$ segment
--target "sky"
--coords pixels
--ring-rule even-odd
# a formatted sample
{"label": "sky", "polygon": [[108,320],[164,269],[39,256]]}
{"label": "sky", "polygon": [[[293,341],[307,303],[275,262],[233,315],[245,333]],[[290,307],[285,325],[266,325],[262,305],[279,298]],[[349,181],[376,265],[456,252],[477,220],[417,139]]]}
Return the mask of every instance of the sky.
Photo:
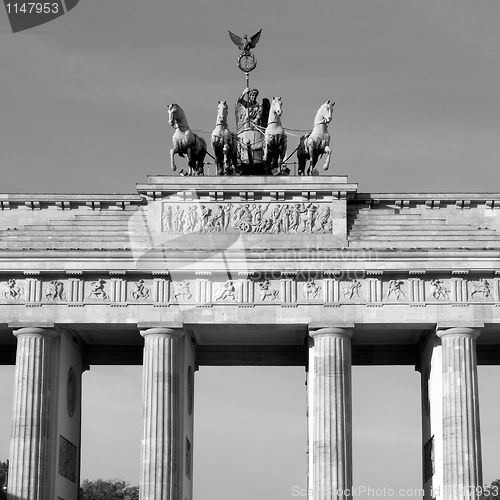
{"label": "sky", "polygon": [[[262,36],[254,51],[259,63],[250,77],[251,86],[260,89],[260,97],[282,96],[284,108],[282,123],[288,129],[309,131],[319,106],[328,99],[336,102],[330,126],[332,157],[329,175],[347,175],[360,192],[496,192],[500,157],[500,3],[496,0],[252,0],[185,0],[181,2],[118,0],[82,0],[67,15],[25,32],[12,34],[5,11],[0,9],[0,164],[3,170],[1,192],[134,193],[136,183],[146,182],[147,175],[170,174],[169,155],[173,130],[168,124],[167,105],[176,101],[184,109],[190,126],[209,142],[219,99],[233,103],[245,87],[245,76],[236,66],[238,52],[226,31],[250,36],[262,28]],[[201,368],[196,377],[195,495],[197,499],[256,498],[293,499],[292,487],[306,487],[304,369],[294,368]],[[353,368],[354,405],[354,484],[420,487],[420,413],[419,378],[413,367]],[[94,367],[84,375],[82,478],[119,477],[138,484],[141,368]],[[496,457],[500,439],[496,430],[498,368],[479,367],[485,483],[500,477],[500,463]],[[0,367],[0,460],[7,457],[12,391],[13,367]],[[290,152],[299,140],[290,132],[288,142]]]}

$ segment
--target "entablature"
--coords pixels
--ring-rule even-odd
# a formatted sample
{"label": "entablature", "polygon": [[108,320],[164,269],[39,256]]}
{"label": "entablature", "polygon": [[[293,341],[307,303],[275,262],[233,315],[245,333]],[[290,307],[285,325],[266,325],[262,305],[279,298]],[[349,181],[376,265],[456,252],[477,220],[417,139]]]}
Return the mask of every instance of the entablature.
{"label": "entablature", "polygon": [[500,271],[473,269],[426,269],[410,270],[364,269],[354,268],[305,270],[289,269],[235,269],[215,270],[182,268],[151,271],[138,269],[131,271],[125,269],[52,271],[36,269],[21,271],[4,271],[0,273],[0,306],[24,305],[28,307],[108,305],[112,307],[121,307],[149,305],[154,307],[201,306],[205,307],[232,306],[320,306],[329,307],[374,305],[378,307],[400,305],[424,307],[437,305],[484,306],[500,307]]}

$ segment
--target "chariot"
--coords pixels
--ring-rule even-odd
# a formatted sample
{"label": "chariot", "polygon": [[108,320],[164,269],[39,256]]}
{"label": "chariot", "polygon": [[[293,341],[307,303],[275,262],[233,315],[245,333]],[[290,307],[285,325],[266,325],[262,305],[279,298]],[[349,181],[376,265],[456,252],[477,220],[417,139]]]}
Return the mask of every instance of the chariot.
{"label": "chariot", "polygon": [[298,175],[319,175],[315,167],[318,160],[324,154],[328,154],[323,169],[328,170],[331,155],[328,125],[331,120],[334,103],[328,100],[317,111],[311,132],[300,137],[298,145],[290,156],[286,159],[287,145],[287,135],[281,123],[283,104],[281,97],[263,98],[260,103],[257,98],[260,91],[249,86],[249,74],[256,66],[257,61],[250,49],[255,47],[260,38],[261,30],[249,39],[245,34],[244,39],[229,32],[231,39],[242,51],[238,59],[238,66],[245,73],[247,86],[235,102],[235,112],[236,128],[232,131],[228,125],[228,101],[218,101],[216,126],[211,135],[212,156],[207,150],[206,141],[190,129],[184,112],[178,104],[169,105],[169,122],[176,130],[173,137],[173,147],[170,151],[172,171],[176,171],[175,154],[188,159],[189,172],[181,171],[181,175],[204,175],[205,156],[208,154],[213,159],[216,166],[217,175],[290,175],[290,170],[285,163],[295,152],[297,153]]}

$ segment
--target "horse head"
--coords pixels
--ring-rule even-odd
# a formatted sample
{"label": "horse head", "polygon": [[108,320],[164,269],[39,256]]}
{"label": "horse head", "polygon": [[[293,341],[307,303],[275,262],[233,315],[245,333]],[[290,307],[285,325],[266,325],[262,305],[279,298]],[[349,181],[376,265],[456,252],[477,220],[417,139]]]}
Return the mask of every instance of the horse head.
{"label": "horse head", "polygon": [[168,108],[169,124],[174,128],[179,125],[187,126],[187,122],[183,110],[178,104],[174,103],[169,105],[168,104]]}
{"label": "horse head", "polygon": [[228,106],[226,101],[218,101],[217,112],[217,116],[216,125],[227,125]]}
{"label": "horse head", "polygon": [[168,118],[169,124],[174,127],[177,120],[176,118],[177,110],[177,104],[173,103],[168,105]]}
{"label": "horse head", "polygon": [[319,108],[317,115],[317,119],[315,120],[315,124],[317,123],[321,123],[328,124],[331,122],[332,118],[333,111],[333,107],[335,104],[335,102],[332,103],[329,99]]}
{"label": "horse head", "polygon": [[271,111],[275,111],[274,112],[277,116],[281,116],[282,114],[283,106],[281,97],[274,97],[272,98],[271,107]]}

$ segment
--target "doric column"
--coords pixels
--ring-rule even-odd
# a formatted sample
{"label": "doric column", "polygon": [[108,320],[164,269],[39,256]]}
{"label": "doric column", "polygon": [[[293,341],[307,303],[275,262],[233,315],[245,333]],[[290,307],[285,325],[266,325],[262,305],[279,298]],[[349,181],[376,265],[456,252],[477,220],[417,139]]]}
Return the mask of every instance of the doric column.
{"label": "doric column", "polygon": [[179,434],[180,395],[177,348],[178,339],[182,336],[182,331],[165,328],[152,328],[140,332],[145,339],[143,373],[143,424],[141,450],[140,496],[141,500],[184,500],[178,498],[180,485],[181,448]]}
{"label": "doric column", "polygon": [[312,439],[309,444],[312,457],[312,481],[308,484],[313,493],[313,500],[342,500],[351,498],[352,478],[352,405],[351,382],[351,342],[352,330],[341,328],[322,328],[309,333],[314,340],[312,365],[313,372],[312,389],[313,400],[310,409],[313,413],[308,418],[313,418]]}
{"label": "doric column", "polygon": [[57,334],[54,330],[39,328],[23,328],[13,332],[17,339],[17,349],[12,431],[9,465],[8,498],[14,500],[49,500],[50,470],[49,460],[51,444],[49,437],[50,433],[50,369],[51,347],[52,340]]}
{"label": "doric column", "polygon": [[476,348],[476,340],[481,330],[474,328],[450,328],[437,331],[437,335],[441,338],[442,344],[443,388],[443,432],[444,500],[462,500],[466,498],[473,500],[482,497],[476,493],[476,487],[482,487],[482,472],[479,417]]}

